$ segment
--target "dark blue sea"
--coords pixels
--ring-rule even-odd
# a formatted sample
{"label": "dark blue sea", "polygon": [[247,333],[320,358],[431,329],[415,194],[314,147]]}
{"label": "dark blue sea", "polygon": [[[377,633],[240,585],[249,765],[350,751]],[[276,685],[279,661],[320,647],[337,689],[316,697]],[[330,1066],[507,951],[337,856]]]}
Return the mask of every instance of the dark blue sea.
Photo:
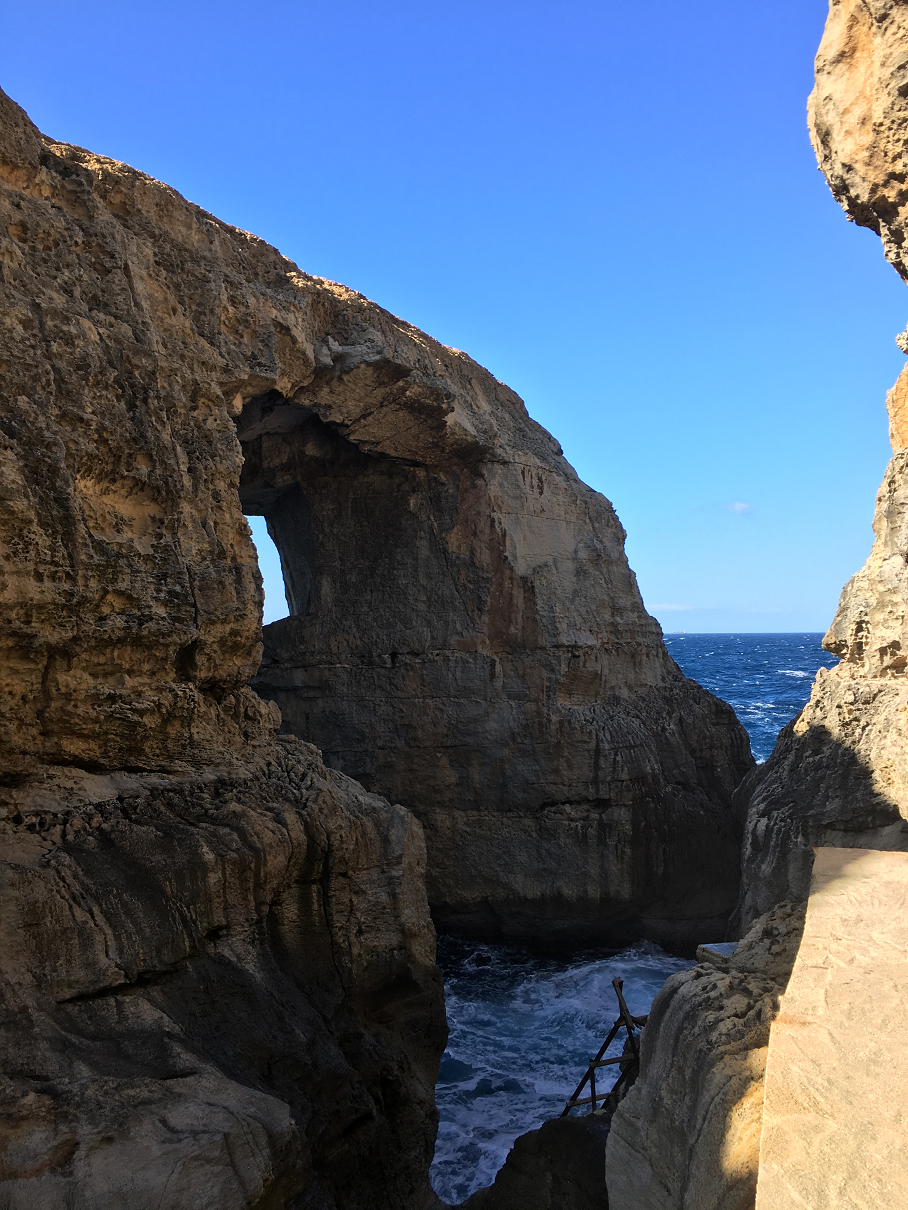
{"label": "dark blue sea", "polygon": [[[433,1186],[442,1199],[454,1205],[493,1180],[516,1137],[560,1113],[616,1015],[611,979],[620,975],[632,1014],[644,1014],[667,976],[692,964],[668,955],[653,944],[641,942],[618,953],[606,951],[567,955],[561,960],[512,946],[475,944],[441,936],[438,960],[445,973],[445,993],[450,1035],[435,1094],[441,1118],[432,1175]],[[821,634],[666,634],[667,648],[684,673],[730,703],[750,735],[752,749],[758,762],[768,758],[778,732],[806,704],[817,668],[838,662],[820,648]],[[620,1054],[620,1041],[607,1053]]]}
{"label": "dark blue sea", "polygon": [[767,760],[780,729],[798,714],[807,701],[818,667],[834,667],[839,661],[821,648],[821,633],[745,634],[696,634],[670,633],[665,635],[666,648],[684,673],[732,705],[750,737],[752,751],[757,761]]}

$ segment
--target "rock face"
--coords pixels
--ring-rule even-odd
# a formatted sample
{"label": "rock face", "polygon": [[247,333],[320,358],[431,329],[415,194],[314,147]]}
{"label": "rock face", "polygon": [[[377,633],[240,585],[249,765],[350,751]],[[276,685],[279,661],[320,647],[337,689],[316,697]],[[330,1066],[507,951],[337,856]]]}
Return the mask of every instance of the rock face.
{"label": "rock face", "polygon": [[[405,805],[418,809],[431,834],[433,895],[445,923],[514,935],[632,933],[696,938],[722,924],[737,888],[730,792],[752,760],[732,711],[679,674],[641,603],[612,507],[582,484],[515,395],[461,353],[447,349],[344,288],[308,277],[260,240],[222,224],[140,172],[46,138],[0,93],[0,461],[0,768],[2,1009],[0,1095],[0,1202],[14,1210],[70,1206],[418,1210],[435,1202],[426,1177],[436,1123],[432,1091],[446,1031],[425,888],[424,831]],[[292,734],[275,738],[281,711],[248,686],[261,661],[261,582],[239,495],[249,513],[264,513],[281,550],[294,617],[272,628],[259,686],[284,706]]]}
{"label": "rock face", "polygon": [[606,1156],[608,1198],[612,1210],[753,1210],[757,1181],[765,1067],[770,1028],[793,967],[803,927],[803,904],[786,903],[756,921],[727,962],[711,961],[670,977],[654,1000],[643,1036],[640,1075],[613,1115]]}
{"label": "rock face", "polygon": [[815,86],[809,101],[808,116],[814,151],[835,197],[852,220],[879,233],[887,257],[906,281],[908,277],[905,243],[908,235],[908,189],[905,182],[905,169],[908,164],[908,61],[903,53],[908,32],[908,10],[902,0],[830,0],[829,13],[815,65]]}
{"label": "rock face", "polygon": [[[865,565],[847,585],[823,645],[841,658],[835,670],[819,672],[808,706],[781,734],[771,758],[747,777],[735,798],[745,822],[741,900],[732,927],[746,934],[727,969],[703,967],[670,980],[654,1004],[645,1036],[641,1077],[615,1114],[606,1155],[612,1210],[752,1210],[757,1186],[767,1042],[799,940],[797,903],[808,898],[814,847],[908,851],[908,368],[887,397],[894,455],[877,498],[873,548]],[[879,232],[887,255],[906,281],[908,130],[908,5],[902,0],[833,0],[816,64],[816,84],[809,105],[811,132],[818,159],[835,195],[852,219]],[[760,1205],[845,1205],[845,1187],[836,1175],[839,1154],[818,1177],[826,1201],[816,1200],[819,1186],[794,1188],[798,1160],[792,1149],[781,1164],[782,1181],[761,1195]],[[837,936],[851,938],[834,960],[825,955],[824,978],[854,957],[855,946],[875,952],[874,927],[865,917],[862,938],[842,926]],[[865,1185],[856,1204],[899,1204],[899,1195]],[[804,1116],[793,1131],[820,1155],[826,1144]],[[847,1135],[876,1145],[849,1117]],[[812,1061],[798,1051],[803,1076]],[[790,1133],[796,1110],[789,1103],[787,1127]],[[850,1054],[845,1066],[861,1067]],[[866,860],[853,853],[841,861]],[[882,1072],[877,1051],[873,1071]],[[802,1095],[796,1113],[806,1113]],[[830,1062],[841,1072],[840,1056]],[[908,337],[898,341],[908,353]]]}
{"label": "rock face", "polygon": [[[259,241],[223,226],[139,173],[43,139],[17,107],[0,94],[0,371],[0,644],[0,1204],[12,1210],[159,1208],[178,1210],[416,1210],[435,1201],[426,1178],[435,1136],[434,1084],[447,1030],[425,885],[424,833],[414,817],[324,766],[316,749],[292,737],[275,738],[280,713],[246,686],[260,661],[261,580],[237,493],[242,458],[233,420],[246,396],[271,388],[272,343],[286,330],[281,321],[262,335],[261,316],[283,314],[281,290],[295,297],[290,266]],[[293,366],[296,334],[280,355]]]}
{"label": "rock face", "polygon": [[770,1032],[756,1210],[773,1210],[785,1206],[808,1206],[813,1210],[851,1210],[908,1204],[908,1150],[905,1146],[904,1088],[908,1079],[908,1053],[904,1044],[908,1021],[908,853],[817,850],[803,936],[789,982]]}
{"label": "rock face", "polygon": [[426,828],[430,857],[429,897],[440,927],[463,933],[514,938],[632,936],[696,939],[720,919],[734,883],[737,842],[726,805],[736,779],[751,763],[732,711],[684,678],[666,655],[657,626],[645,613],[623,553],[623,533],[608,503],[577,480],[547,435],[533,427],[516,398],[459,355],[435,348],[421,376],[443,376],[452,399],[471,403],[473,429],[490,415],[508,420],[506,430],[468,443],[463,433],[426,449],[427,425],[393,427],[393,444],[378,428],[383,407],[393,414],[417,350],[371,353],[340,314],[329,325],[345,341],[343,358],[375,358],[346,372],[368,380],[369,443],[362,443],[358,420],[341,435],[315,413],[350,388],[326,369],[300,393],[301,402],[254,401],[239,419],[245,456],[241,491],[248,511],[263,510],[282,555],[294,616],[265,628],[265,658],[254,687],[280,705],[286,727],[318,743],[331,764],[417,813]]}
{"label": "rock face", "polygon": [[492,1186],[478,1191],[459,1206],[458,1210],[609,1210],[605,1187],[605,1155],[609,1126],[608,1117],[601,1112],[594,1115],[553,1119],[517,1139]]}
{"label": "rock face", "polygon": [[[908,850],[908,428],[908,366],[887,398],[893,454],[876,502],[873,549],[865,565],[847,585],[823,645],[842,659],[834,670],[819,672],[808,707],[782,734],[771,758],[749,778],[739,796],[747,815],[739,921],[741,928],[781,899],[807,896],[814,845]],[[833,2],[816,63],[816,84],[809,103],[811,133],[817,157],[835,195],[851,219],[880,233],[888,258],[908,282],[904,245],[908,219],[908,83],[905,47],[908,36],[908,6],[888,0],[844,0]]]}
{"label": "rock face", "polygon": [[520,399],[480,367],[341,286],[308,277],[262,241],[229,227],[133,169],[43,138],[11,102],[3,100],[3,390],[0,538],[4,544],[0,734],[6,768],[27,771],[39,761],[106,769],[186,770],[231,765],[235,750],[270,733],[276,713],[247,687],[260,657],[260,580],[236,488],[247,512],[264,514],[281,553],[293,617],[267,628],[265,659],[254,689],[280,706],[285,730],[318,744],[329,764],[418,813],[428,833],[430,896],[443,926],[490,935],[649,936],[694,940],[720,929],[737,893],[737,844],[728,800],[751,763],[746,737],[729,708],[683,677],[665,651],[657,623],[646,614],[623,552],[623,532],[608,502],[579,482],[553,438],[528,418]]}
{"label": "rock face", "polygon": [[0,1202],[11,1210],[53,1210],[67,1206],[240,1210],[247,1207],[414,1208],[432,1201],[426,1177],[435,1137],[434,1083],[446,1033],[439,975],[424,895],[424,848],[420,826],[402,807],[394,808],[322,765],[314,748],[293,741],[263,746],[238,775],[92,774],[72,767],[45,768],[3,793],[0,957],[3,979],[0,1001]]}

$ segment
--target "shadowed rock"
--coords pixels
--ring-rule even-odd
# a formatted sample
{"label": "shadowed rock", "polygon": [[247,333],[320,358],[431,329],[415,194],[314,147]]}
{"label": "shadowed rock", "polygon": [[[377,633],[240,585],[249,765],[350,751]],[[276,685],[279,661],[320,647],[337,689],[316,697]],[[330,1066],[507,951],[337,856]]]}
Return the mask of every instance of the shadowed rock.
{"label": "shadowed rock", "polygon": [[605,1155],[609,1126],[606,1114],[552,1119],[537,1129],[521,1136],[516,1140],[492,1186],[478,1191],[459,1206],[458,1210],[608,1210],[605,1182]]}
{"label": "shadowed rock", "polygon": [[[819,671],[808,706],[784,732],[769,760],[748,779],[738,796],[746,813],[742,894],[737,915],[740,929],[781,899],[807,897],[814,845],[908,850],[908,423],[908,367],[887,396],[893,454],[875,503],[873,548],[863,568],[846,585],[823,646],[842,660],[836,669]],[[880,233],[888,259],[908,282],[904,248],[908,206],[905,173],[908,162],[908,92],[905,51],[908,34],[908,6],[888,0],[834,0],[816,61],[816,82],[809,104],[811,135],[817,157],[835,196],[853,220]]]}
{"label": "shadowed rock", "polygon": [[11,1210],[45,1210],[68,1205],[118,1210],[278,1207],[417,1207],[432,1201],[427,1176],[435,1139],[434,1083],[446,1033],[439,975],[424,895],[424,849],[420,826],[404,808],[394,808],[322,765],[312,748],[292,740],[248,755],[243,774],[178,778],[47,769],[4,793],[0,1005],[0,1202]]}

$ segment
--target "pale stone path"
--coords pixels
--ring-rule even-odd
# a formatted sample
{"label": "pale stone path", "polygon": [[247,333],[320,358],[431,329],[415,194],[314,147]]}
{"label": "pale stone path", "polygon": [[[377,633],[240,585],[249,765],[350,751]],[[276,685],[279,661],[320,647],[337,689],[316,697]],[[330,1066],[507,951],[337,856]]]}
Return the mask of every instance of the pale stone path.
{"label": "pale stone path", "polygon": [[908,854],[825,847],[817,850],[804,934],[788,988],[770,1033],[756,1210],[897,1210],[908,1206]]}

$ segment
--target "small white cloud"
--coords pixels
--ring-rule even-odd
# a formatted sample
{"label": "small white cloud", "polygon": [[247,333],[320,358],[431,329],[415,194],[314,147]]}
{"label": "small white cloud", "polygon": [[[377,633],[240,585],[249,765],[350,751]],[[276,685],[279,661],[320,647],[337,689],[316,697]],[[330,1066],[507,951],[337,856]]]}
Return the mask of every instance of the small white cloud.
{"label": "small white cloud", "polygon": [[690,611],[693,607],[688,605],[667,603],[662,603],[649,606],[649,610],[656,612],[679,612]]}
{"label": "small white cloud", "polygon": [[752,505],[746,502],[736,501],[728,506],[729,510],[732,511],[741,516],[748,514],[752,511]]}

